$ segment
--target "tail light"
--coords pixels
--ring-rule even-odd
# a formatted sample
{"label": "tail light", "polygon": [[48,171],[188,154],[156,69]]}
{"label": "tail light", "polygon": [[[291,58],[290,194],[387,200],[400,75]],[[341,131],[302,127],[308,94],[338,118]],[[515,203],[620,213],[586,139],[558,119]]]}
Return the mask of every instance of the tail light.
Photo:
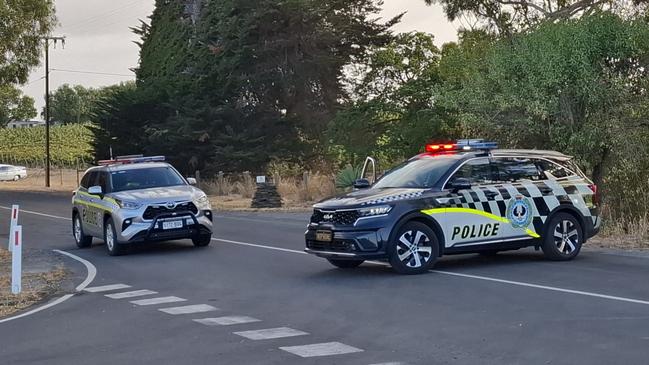
{"label": "tail light", "polygon": [[594,204],[599,204],[600,199],[597,186],[596,184],[589,184],[588,187],[593,191],[593,195],[592,200]]}

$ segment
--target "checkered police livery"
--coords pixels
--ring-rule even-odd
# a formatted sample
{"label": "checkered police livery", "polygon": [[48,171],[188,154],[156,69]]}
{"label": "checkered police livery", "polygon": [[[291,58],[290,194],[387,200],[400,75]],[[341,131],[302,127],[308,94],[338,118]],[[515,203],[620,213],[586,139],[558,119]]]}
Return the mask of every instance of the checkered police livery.
{"label": "checkered police livery", "polygon": [[[367,259],[387,259],[396,271],[402,273],[420,273],[431,267],[439,255],[475,252],[491,253],[531,246],[542,248],[548,259],[569,260],[578,254],[583,243],[598,232],[601,224],[598,212],[597,188],[572,161],[571,157],[557,152],[529,150],[498,150],[494,143],[477,140],[463,140],[452,143],[426,145],[426,151],[389,171],[372,186],[316,204],[306,235],[307,252],[326,258],[333,264],[340,267],[355,267]],[[360,181],[358,187],[368,187],[368,181]]]}

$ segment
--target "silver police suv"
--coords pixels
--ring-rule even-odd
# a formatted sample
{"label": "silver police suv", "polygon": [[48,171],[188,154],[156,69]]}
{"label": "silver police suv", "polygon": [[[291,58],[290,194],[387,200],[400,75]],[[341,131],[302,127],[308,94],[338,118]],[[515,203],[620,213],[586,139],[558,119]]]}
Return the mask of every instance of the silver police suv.
{"label": "silver police suv", "polygon": [[123,254],[130,243],[152,241],[160,241],[191,238],[196,247],[206,246],[211,242],[213,216],[209,200],[204,192],[193,186],[197,182],[191,178],[186,179],[174,168],[169,164],[164,162],[164,156],[147,157],[135,156],[123,156],[113,160],[99,161],[100,166],[91,168],[85,173],[78,188],[73,192],[72,205],[72,223],[73,233],[77,246],[81,248],[91,246],[93,236],[104,240],[109,254],[113,256]]}

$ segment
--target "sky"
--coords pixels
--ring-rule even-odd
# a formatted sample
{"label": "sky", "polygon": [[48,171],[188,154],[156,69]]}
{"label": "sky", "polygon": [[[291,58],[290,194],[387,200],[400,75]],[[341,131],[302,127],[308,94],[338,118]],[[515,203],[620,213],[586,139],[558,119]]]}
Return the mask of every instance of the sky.
{"label": "sky", "polygon": [[[59,44],[50,49],[50,90],[54,90],[62,84],[78,84],[88,87],[100,87],[134,79],[134,74],[129,70],[138,64],[138,46],[132,42],[138,39],[128,28],[138,25],[140,19],[147,21],[154,7],[154,0],[55,0],[56,12],[60,25],[51,35],[66,37],[65,46]],[[457,26],[446,19],[440,6],[426,6],[423,0],[385,0],[381,16],[387,19],[402,12],[407,12],[400,23],[394,27],[394,32],[424,31],[433,34],[437,45],[456,40]],[[22,87],[23,92],[35,99],[39,117],[44,103],[45,83],[44,78],[45,72],[42,66],[32,70],[28,83]]]}

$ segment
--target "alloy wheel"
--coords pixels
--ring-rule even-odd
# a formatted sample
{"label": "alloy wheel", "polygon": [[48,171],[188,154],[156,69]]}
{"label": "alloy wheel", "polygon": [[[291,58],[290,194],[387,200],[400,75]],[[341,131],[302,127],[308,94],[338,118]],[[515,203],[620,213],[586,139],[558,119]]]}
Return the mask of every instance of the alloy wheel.
{"label": "alloy wheel", "polygon": [[81,235],[82,235],[81,228],[81,224],[80,220],[78,216],[76,216],[74,221],[74,225],[73,230],[74,236],[77,243],[80,243],[82,238]]}
{"label": "alloy wheel", "polygon": [[397,254],[400,260],[408,267],[413,268],[418,268],[423,266],[431,259],[432,249],[429,237],[423,232],[416,230],[410,230],[405,232],[404,232],[398,240],[397,245]]}
{"label": "alloy wheel", "polygon": [[109,250],[112,251],[114,247],[114,237],[112,225],[111,223],[107,223],[106,225],[105,242]]}
{"label": "alloy wheel", "polygon": [[555,227],[553,237],[554,235],[554,242],[559,252],[565,255],[568,255],[575,251],[579,243],[579,233],[574,223],[569,220],[561,220]]}

